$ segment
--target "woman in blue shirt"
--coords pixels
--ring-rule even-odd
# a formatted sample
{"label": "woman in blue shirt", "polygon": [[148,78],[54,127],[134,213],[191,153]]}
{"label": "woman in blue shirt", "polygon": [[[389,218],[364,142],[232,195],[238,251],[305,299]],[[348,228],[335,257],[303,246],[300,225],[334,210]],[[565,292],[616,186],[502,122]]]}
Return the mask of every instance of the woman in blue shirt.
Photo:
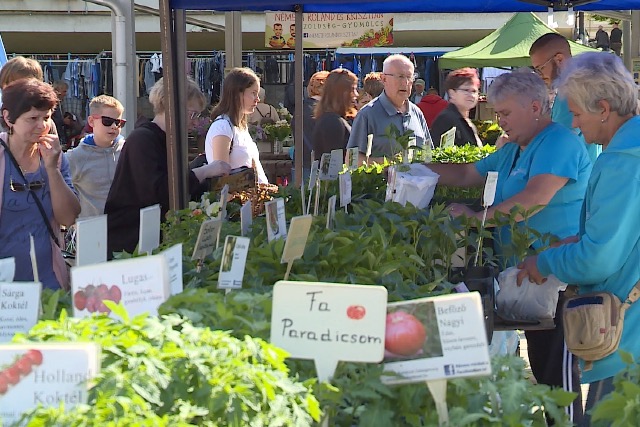
{"label": "woman in blue shirt", "polygon": [[[499,172],[494,206],[488,208],[487,219],[493,218],[496,212],[508,213],[517,204],[527,210],[538,209],[527,221],[527,226],[541,233],[550,233],[562,239],[575,234],[578,229],[580,211],[592,166],[584,145],[576,135],[568,129],[551,121],[548,91],[542,79],[530,71],[517,71],[499,76],[489,88],[488,97],[498,115],[500,127],[507,133],[509,141],[504,147],[482,160],[472,164],[428,164],[430,168],[440,175],[439,184],[458,186],[482,186],[488,171]],[[556,310],[556,329],[545,331],[526,331],[529,358],[533,373],[539,383],[563,387],[567,390],[579,392],[579,380],[577,364],[566,350],[561,322],[561,310]],[[467,215],[481,218],[483,212],[475,212],[463,205],[453,204],[448,207],[453,216]],[[572,408],[568,408],[570,416],[574,422],[581,418],[581,402],[578,395]],[[499,242],[502,246],[509,245],[509,235],[500,230]]]}
{"label": "woman in blue shirt", "polygon": [[[587,53],[574,58],[561,78],[559,90],[566,97],[574,117],[573,125],[580,128],[587,142],[602,145],[603,151],[596,161],[589,180],[577,235],[565,240],[562,245],[542,252],[539,256],[527,258],[521,266],[520,280],[527,276],[537,283],[543,283],[543,277],[553,274],[563,281],[577,285],[579,293],[602,291],[612,292],[621,300],[625,299],[640,277],[640,117],[635,114],[637,106],[637,89],[633,79],[619,57],[605,53]],[[613,390],[613,377],[626,366],[617,352],[593,363],[592,368],[583,372],[582,381],[590,384],[586,410]],[[633,355],[635,360],[640,356],[640,341],[636,335],[640,324],[640,303],[636,302],[625,313],[623,332],[619,348]]]}

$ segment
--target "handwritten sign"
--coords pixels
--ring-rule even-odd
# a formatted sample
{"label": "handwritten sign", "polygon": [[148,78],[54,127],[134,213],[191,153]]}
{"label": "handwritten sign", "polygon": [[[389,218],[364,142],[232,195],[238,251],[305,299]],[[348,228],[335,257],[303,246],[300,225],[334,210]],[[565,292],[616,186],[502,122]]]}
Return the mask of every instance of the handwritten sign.
{"label": "handwritten sign", "polygon": [[167,263],[170,294],[173,295],[183,292],[183,275],[182,252],[182,243],[178,243],[163,251],[158,255],[165,256]]}
{"label": "handwritten sign", "polygon": [[42,287],[41,283],[33,282],[22,282],[4,283],[0,282],[0,342],[10,342],[16,333],[26,333],[38,322],[39,308]]}
{"label": "handwritten sign", "polygon": [[159,246],[161,214],[160,204],[155,205],[140,209],[140,220],[139,243],[138,253],[144,253],[151,254],[151,252]]}
{"label": "handwritten sign", "polygon": [[123,304],[130,316],[134,316],[146,312],[156,316],[158,306],[164,302],[170,295],[170,289],[167,260],[164,255],[155,255],[145,257],[111,261],[110,262],[82,267],[75,267],[71,269],[71,275],[74,317],[85,317],[95,313],[101,313],[110,314],[110,310],[103,302],[107,300]]}
{"label": "handwritten sign", "polygon": [[302,257],[306,244],[312,222],[312,215],[305,215],[292,218],[290,225],[281,260],[281,263],[286,263],[291,262]]}
{"label": "handwritten sign", "polygon": [[49,407],[58,407],[62,402],[67,410],[81,404],[87,403],[89,384],[99,371],[100,365],[100,350],[97,344],[89,343],[34,343],[24,344],[10,344],[0,345],[0,364],[4,369],[4,392],[0,391],[0,418],[7,426],[17,423],[23,413],[40,406]]}
{"label": "handwritten sign", "polygon": [[215,218],[204,221],[201,225],[192,256],[192,260],[203,259],[207,256],[212,253],[214,249],[218,247],[218,243],[219,233],[222,226],[222,219],[218,218]]}
{"label": "handwritten sign", "polygon": [[339,175],[339,181],[340,203],[340,207],[345,208],[351,203],[352,197],[352,178],[350,173],[347,172]]}
{"label": "handwritten sign", "polygon": [[103,263],[107,261],[107,215],[99,215],[99,216],[83,219],[79,219],[76,223],[76,266],[82,266],[99,263]]}
{"label": "handwritten sign", "polygon": [[11,282],[14,280],[15,272],[15,259],[13,256],[8,258],[0,259],[0,282]]}
{"label": "handwritten sign", "polygon": [[253,215],[251,199],[247,201],[247,202],[243,204],[240,210],[240,214],[241,218],[240,220],[241,224],[241,236],[247,236],[251,227],[253,220]]}
{"label": "handwritten sign", "polygon": [[440,140],[440,147],[444,148],[454,146],[455,144],[455,140],[456,128],[455,126],[450,129],[442,134]]}
{"label": "handwritten sign", "polygon": [[315,359],[319,379],[324,382],[332,376],[338,361],[347,361],[377,363],[383,359],[385,322],[387,299],[387,289],[381,286],[352,285],[312,282],[279,281],[275,284],[273,294],[273,308],[271,322],[271,342],[289,352],[293,358]]}
{"label": "handwritten sign", "polygon": [[456,295],[447,295],[389,304],[386,323],[385,358],[385,371],[394,372],[400,376],[383,376],[382,381],[388,384],[394,384],[429,381],[441,379],[487,375],[491,373],[491,367],[480,296],[477,292]]}
{"label": "handwritten sign", "polygon": [[278,198],[265,203],[267,229],[268,241],[283,238],[287,236],[286,220],[285,213],[285,206],[284,199]]}
{"label": "handwritten sign", "polygon": [[250,239],[245,237],[231,236],[226,236],[219,275],[218,286],[219,289],[240,289],[242,285],[247,255],[249,247]]}

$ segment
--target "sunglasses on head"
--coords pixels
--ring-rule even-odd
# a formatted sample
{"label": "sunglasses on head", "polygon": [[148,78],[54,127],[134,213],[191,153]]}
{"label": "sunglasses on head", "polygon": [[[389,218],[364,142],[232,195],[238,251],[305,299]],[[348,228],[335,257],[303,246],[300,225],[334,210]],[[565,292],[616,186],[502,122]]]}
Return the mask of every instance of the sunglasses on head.
{"label": "sunglasses on head", "polygon": [[117,119],[106,116],[98,116],[94,115],[93,117],[96,118],[100,118],[103,125],[107,127],[111,127],[115,122],[115,124],[117,128],[121,128],[126,124],[126,120],[124,119]]}
{"label": "sunglasses on head", "polygon": [[36,181],[24,184],[14,181],[12,177],[10,177],[10,190],[14,192],[20,192],[32,190],[38,190],[44,187],[45,184],[44,181]]}

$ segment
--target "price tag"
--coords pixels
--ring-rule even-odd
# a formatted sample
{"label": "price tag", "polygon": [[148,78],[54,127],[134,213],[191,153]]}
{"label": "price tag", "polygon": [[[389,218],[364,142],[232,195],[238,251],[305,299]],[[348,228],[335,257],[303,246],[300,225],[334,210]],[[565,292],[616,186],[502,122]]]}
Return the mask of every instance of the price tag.
{"label": "price tag", "polygon": [[27,333],[38,321],[42,284],[35,282],[0,282],[0,342],[10,342],[16,333]]}
{"label": "price tag", "polygon": [[[460,377],[484,376],[492,373],[480,295],[476,292],[462,294],[438,296],[388,304],[386,323],[385,358],[385,371],[394,372],[400,376],[383,376],[382,381],[387,384],[396,384],[429,381]],[[397,339],[397,333],[402,330],[412,330],[411,334],[402,339]]]}
{"label": "price tag", "polygon": [[6,387],[0,395],[0,419],[7,425],[18,425],[23,413],[40,406],[47,407],[59,407],[62,403],[67,411],[78,405],[87,403],[88,391],[91,381],[97,374],[100,368],[100,347],[93,343],[46,343],[34,342],[25,344],[12,344],[0,345],[0,364],[4,369],[4,383]]}
{"label": "price tag", "polygon": [[221,216],[217,218],[211,219],[204,221],[201,225],[192,257],[192,260],[203,259],[214,251],[219,245],[219,235],[222,225],[222,221]]}
{"label": "price tag", "polygon": [[265,203],[266,216],[268,241],[272,241],[272,240],[286,237],[287,235],[284,198],[278,198]]}
{"label": "price tag", "polygon": [[487,175],[483,197],[483,206],[486,207],[492,206],[495,200],[495,196],[496,192],[498,177],[498,172],[491,171],[487,173]]}
{"label": "price tag", "polygon": [[107,215],[99,215],[99,216],[83,219],[79,219],[76,223],[76,262],[75,266],[82,266],[99,263],[103,263],[107,261]]}
{"label": "price tag", "polygon": [[334,195],[329,198],[328,203],[327,215],[326,228],[329,229],[333,229],[333,224],[335,216],[335,210],[337,197]]}
{"label": "price tag", "polygon": [[139,242],[138,253],[144,253],[151,254],[153,250],[159,246],[160,238],[161,209],[159,204],[140,209],[140,219]]}
{"label": "price tag", "polygon": [[281,260],[281,263],[288,263],[293,261],[302,257],[306,244],[312,221],[312,215],[305,215],[292,218],[290,225]]}
{"label": "price tag", "polygon": [[249,200],[243,204],[240,210],[241,220],[241,236],[247,236],[251,227],[253,219],[252,205],[251,200]]}
{"label": "price tag", "polygon": [[111,310],[103,303],[107,300],[116,303],[122,303],[131,317],[145,312],[157,316],[157,308],[170,296],[170,288],[167,259],[162,255],[153,255],[145,257],[110,261],[106,263],[71,268],[71,276],[74,317],[85,317],[95,313],[110,314]]}
{"label": "price tag", "polygon": [[332,377],[338,361],[344,361],[376,363],[383,359],[384,349],[385,322],[387,299],[387,289],[381,286],[355,285],[309,282],[280,281],[275,284],[273,294],[273,307],[271,321],[271,343],[284,349],[294,358],[311,359],[315,360],[319,381],[326,381]]}
{"label": "price tag", "polygon": [[340,205],[341,208],[346,208],[349,203],[351,203],[352,193],[352,186],[351,173],[347,172],[340,175],[339,176]]}
{"label": "price tag", "polygon": [[219,273],[218,286],[219,289],[240,289],[242,285],[247,255],[249,247],[250,239],[245,237],[232,236],[228,235],[225,240],[221,264]]}

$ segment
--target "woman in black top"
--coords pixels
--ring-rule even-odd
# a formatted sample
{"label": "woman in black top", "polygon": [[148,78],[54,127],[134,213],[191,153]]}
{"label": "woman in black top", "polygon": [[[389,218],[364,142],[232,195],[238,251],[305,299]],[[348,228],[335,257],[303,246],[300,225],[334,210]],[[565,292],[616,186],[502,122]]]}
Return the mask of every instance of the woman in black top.
{"label": "woman in black top", "polygon": [[357,87],[358,77],[347,69],[336,69],[331,72],[325,81],[322,97],[316,106],[314,114],[316,121],[313,132],[312,141],[316,159],[320,159],[323,153],[329,153],[335,149],[344,149],[349,139],[351,127],[347,120],[352,120],[356,113],[355,104],[358,96]]}
{"label": "woman in black top", "polygon": [[441,135],[454,127],[456,128],[454,145],[461,146],[467,143],[481,147],[482,143],[478,135],[476,127],[469,118],[469,111],[477,105],[478,99],[480,82],[476,70],[472,68],[463,68],[450,72],[445,81],[445,86],[449,99],[449,105],[436,117],[430,130],[431,135],[435,145],[439,146]]}

